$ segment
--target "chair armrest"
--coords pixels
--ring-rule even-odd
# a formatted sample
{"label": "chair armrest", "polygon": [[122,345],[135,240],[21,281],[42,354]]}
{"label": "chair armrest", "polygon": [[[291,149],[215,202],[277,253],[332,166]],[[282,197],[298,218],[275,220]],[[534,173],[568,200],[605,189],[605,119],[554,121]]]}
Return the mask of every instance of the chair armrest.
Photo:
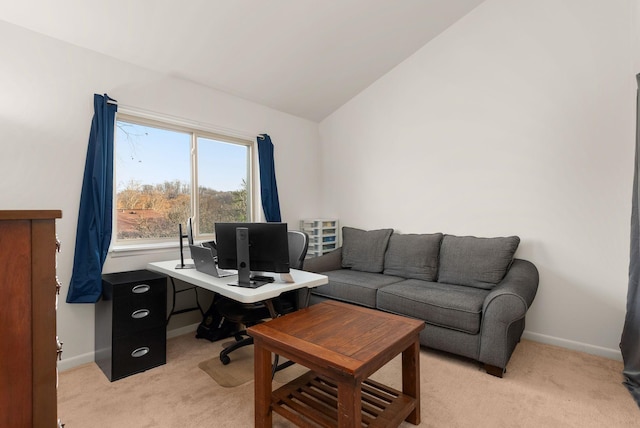
{"label": "chair armrest", "polygon": [[326,272],[342,269],[342,248],[340,247],[330,252],[322,255],[322,256],[305,259],[303,267],[304,270],[317,273]]}

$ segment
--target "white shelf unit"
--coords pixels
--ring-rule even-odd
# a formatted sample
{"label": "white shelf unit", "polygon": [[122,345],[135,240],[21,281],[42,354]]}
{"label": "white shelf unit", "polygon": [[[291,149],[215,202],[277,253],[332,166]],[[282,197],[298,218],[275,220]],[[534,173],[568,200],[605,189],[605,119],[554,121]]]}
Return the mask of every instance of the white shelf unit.
{"label": "white shelf unit", "polygon": [[309,245],[306,258],[317,257],[329,252],[339,247],[339,223],[337,219],[303,219],[300,223],[300,229],[309,235]]}

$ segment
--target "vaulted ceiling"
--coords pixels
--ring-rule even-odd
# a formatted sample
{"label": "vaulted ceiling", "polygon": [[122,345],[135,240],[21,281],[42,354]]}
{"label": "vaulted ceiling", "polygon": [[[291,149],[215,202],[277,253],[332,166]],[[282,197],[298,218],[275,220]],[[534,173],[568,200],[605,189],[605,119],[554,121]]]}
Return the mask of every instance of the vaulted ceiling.
{"label": "vaulted ceiling", "polygon": [[479,5],[483,0],[104,0],[21,0],[0,2],[0,19],[69,43],[168,75],[182,78],[256,102],[287,113],[319,122]]}

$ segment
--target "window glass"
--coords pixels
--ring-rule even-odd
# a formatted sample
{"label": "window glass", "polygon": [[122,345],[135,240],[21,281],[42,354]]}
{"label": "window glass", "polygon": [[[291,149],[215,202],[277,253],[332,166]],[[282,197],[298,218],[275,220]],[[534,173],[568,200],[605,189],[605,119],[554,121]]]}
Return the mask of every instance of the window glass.
{"label": "window glass", "polygon": [[214,234],[214,222],[243,222],[248,221],[248,181],[247,166],[249,158],[249,147],[202,137],[197,137],[198,217],[198,230],[200,234]]}
{"label": "window glass", "polygon": [[119,116],[116,123],[114,174],[114,237],[119,244],[166,241],[175,241],[178,234],[178,224],[185,225],[188,217],[195,217],[194,231],[197,238],[213,234],[213,224],[218,221],[248,221],[251,217],[250,203],[251,199],[250,178],[251,142],[207,134],[200,131],[132,118]]}

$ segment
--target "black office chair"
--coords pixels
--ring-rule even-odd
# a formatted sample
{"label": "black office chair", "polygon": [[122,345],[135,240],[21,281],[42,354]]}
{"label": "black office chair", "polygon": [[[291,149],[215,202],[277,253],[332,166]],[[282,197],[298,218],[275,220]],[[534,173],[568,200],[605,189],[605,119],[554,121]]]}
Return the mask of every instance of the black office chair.
{"label": "black office chair", "polygon": [[[257,324],[272,316],[267,305],[261,302],[250,304],[242,303],[222,296],[216,304],[216,308],[221,315],[229,321],[249,327]],[[308,248],[308,236],[305,232],[293,231],[288,231],[289,261],[291,269],[302,269]],[[286,314],[298,309],[298,292],[294,290],[283,294],[272,300],[276,314]],[[231,362],[229,354],[239,348],[253,344],[253,338],[247,334],[246,329],[234,333],[235,342],[225,347],[220,353],[220,361],[225,365]]]}
{"label": "black office chair", "polygon": [[289,260],[290,266],[293,269],[302,270],[308,249],[309,239],[308,235],[304,232],[298,231],[288,231]]}

